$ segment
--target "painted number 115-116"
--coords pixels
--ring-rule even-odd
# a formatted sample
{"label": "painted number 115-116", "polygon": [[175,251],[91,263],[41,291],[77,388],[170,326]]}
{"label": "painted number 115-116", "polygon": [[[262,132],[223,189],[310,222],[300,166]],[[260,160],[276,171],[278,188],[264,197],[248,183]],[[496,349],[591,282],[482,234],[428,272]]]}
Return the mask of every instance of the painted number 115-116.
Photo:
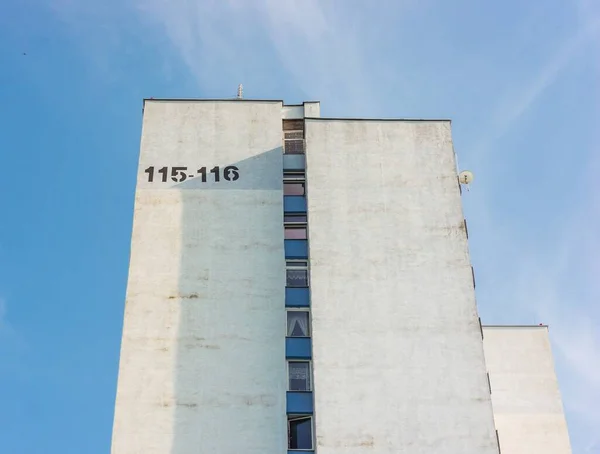
{"label": "painted number 115-116", "polygon": [[202,182],[212,181],[219,182],[222,177],[224,181],[235,181],[240,178],[239,169],[235,166],[227,166],[221,169],[218,165],[207,171],[207,167],[202,167],[195,171],[188,172],[188,167],[181,166],[165,167],[155,170],[155,166],[149,166],[144,172],[147,176],[149,182],[154,182],[156,173],[160,182],[166,182],[169,176],[173,182],[182,182],[189,179],[198,177]]}

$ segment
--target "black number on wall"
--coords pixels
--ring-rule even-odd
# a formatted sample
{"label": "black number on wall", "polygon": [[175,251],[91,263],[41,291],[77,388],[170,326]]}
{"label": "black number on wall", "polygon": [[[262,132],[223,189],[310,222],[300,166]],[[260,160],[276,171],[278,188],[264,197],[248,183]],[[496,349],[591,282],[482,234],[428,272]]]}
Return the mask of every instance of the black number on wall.
{"label": "black number on wall", "polygon": [[[205,183],[209,181],[220,182],[222,177],[226,182],[237,181],[240,177],[239,167],[235,166],[227,166],[221,171],[220,166],[215,166],[207,172],[207,167],[201,167],[195,172],[188,173],[188,167],[184,166],[178,166],[168,167],[159,168],[156,172],[161,175],[160,182],[167,182],[169,174],[173,182],[180,183],[193,178],[199,178],[201,182]],[[155,167],[151,166],[143,171],[147,176],[147,181],[151,183],[155,182]]]}
{"label": "black number on wall", "polygon": [[206,182],[207,181],[206,174],[206,167],[201,167],[197,172],[200,176],[201,174],[201,180],[202,182]]}
{"label": "black number on wall", "polygon": [[228,166],[224,168],[224,179],[228,181],[236,181],[240,177],[239,173],[239,169],[235,166]]}
{"label": "black number on wall", "polygon": [[171,177],[173,181],[178,182],[182,182],[186,180],[187,178],[185,171],[187,171],[187,167],[172,167],[171,170]]}
{"label": "black number on wall", "polygon": [[164,167],[160,169],[159,168],[158,173],[161,173],[162,177],[162,182],[166,182],[167,181],[168,167]]}
{"label": "black number on wall", "polygon": [[214,168],[210,170],[211,171],[209,172],[214,174],[214,181],[217,182],[218,182],[220,178],[219,173],[219,168],[220,167],[216,166]]}

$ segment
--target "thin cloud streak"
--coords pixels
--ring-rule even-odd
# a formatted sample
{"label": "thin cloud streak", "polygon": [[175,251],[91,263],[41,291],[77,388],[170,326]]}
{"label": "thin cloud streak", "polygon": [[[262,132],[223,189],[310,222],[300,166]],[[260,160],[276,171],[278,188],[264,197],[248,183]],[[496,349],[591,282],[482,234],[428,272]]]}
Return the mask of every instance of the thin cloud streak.
{"label": "thin cloud streak", "polygon": [[516,91],[505,100],[501,100],[492,111],[492,120],[485,134],[472,149],[477,150],[471,157],[471,162],[475,165],[484,165],[486,157],[491,151],[491,144],[503,137],[522,115],[527,112],[552,84],[556,82],[562,72],[583,50],[587,44],[592,43],[600,38],[600,18],[596,15],[586,18],[586,22],[574,33],[572,37],[563,43],[545,65],[533,76],[529,82],[525,82],[522,90]]}
{"label": "thin cloud streak", "polygon": [[[285,86],[294,85],[308,98],[321,100],[350,115],[364,114],[365,109],[376,110],[376,105],[381,105],[382,93],[366,60],[369,49],[364,45],[368,40],[368,31],[361,19],[370,11],[369,6],[357,7],[341,1],[325,2],[314,0],[295,1],[287,0],[259,0],[252,2],[233,0],[218,2],[190,2],[176,1],[168,2],[156,1],[135,3],[137,9],[143,19],[163,29],[169,38],[173,50],[179,53],[201,86],[209,89],[220,81],[215,76],[215,66],[221,74],[245,79],[239,81],[250,87],[262,87],[272,82],[273,72],[260,69],[266,63],[278,69],[278,78],[282,69],[290,76]],[[387,4],[387,16],[399,16],[404,4],[412,4],[412,0]],[[385,69],[379,76],[385,77]],[[254,71],[247,70],[254,66]]]}
{"label": "thin cloud streak", "polygon": [[261,7],[271,41],[277,50],[280,60],[305,93],[315,93],[316,97],[326,98],[328,93],[335,92],[339,104],[346,104],[345,108],[356,113],[360,107],[372,103],[375,98],[363,53],[360,36],[351,31],[359,26],[348,9],[323,8],[324,2],[316,0],[308,0],[301,2],[283,2],[275,0],[267,0]]}

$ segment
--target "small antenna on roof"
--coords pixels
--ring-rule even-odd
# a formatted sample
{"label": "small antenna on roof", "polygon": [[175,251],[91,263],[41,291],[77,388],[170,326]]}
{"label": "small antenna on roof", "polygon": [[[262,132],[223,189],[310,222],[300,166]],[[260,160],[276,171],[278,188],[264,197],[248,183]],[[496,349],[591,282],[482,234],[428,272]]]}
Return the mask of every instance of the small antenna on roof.
{"label": "small antenna on roof", "polygon": [[238,85],[237,95],[237,99],[242,99],[243,97],[243,85],[241,84]]}

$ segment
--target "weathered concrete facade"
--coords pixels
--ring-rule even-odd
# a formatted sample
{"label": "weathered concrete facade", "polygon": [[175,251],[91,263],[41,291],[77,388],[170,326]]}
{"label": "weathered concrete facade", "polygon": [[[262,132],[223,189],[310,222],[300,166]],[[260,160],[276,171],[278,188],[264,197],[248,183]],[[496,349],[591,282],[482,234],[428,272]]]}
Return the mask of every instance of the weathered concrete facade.
{"label": "weathered concrete facade", "polygon": [[[296,454],[498,454],[497,429],[503,454],[570,454],[568,439],[545,329],[485,328],[485,341],[479,324],[449,121],[320,120],[319,103],[288,106],[279,101],[216,100],[148,100],[145,105],[113,437],[112,454],[285,454],[292,438],[312,440],[309,447],[290,451]],[[303,118],[290,129],[307,151],[282,152],[286,125]],[[305,311],[307,334],[296,336],[289,333],[289,313]],[[288,236],[298,217],[308,221],[308,240]],[[306,389],[291,388],[291,380],[302,381],[297,363],[308,362]],[[308,275],[302,287],[287,281],[301,266]],[[301,426],[297,418],[311,421]]]}
{"label": "weathered concrete facade", "polygon": [[[113,436],[112,454],[281,453],[286,451],[285,391],[286,387],[284,295],[285,275],[283,228],[281,102],[173,102],[147,101],[145,105],[130,265]],[[171,180],[172,166],[187,166],[188,177],[182,183]],[[225,181],[226,166],[238,167],[238,180]],[[219,166],[220,182],[214,182],[213,166]],[[158,169],[168,166],[166,183]],[[153,183],[145,170],[154,166]],[[206,182],[197,170],[205,166]]]}
{"label": "weathered concrete facade", "polygon": [[569,436],[551,352],[548,329],[544,326],[522,326],[518,327],[504,326],[486,326],[484,330],[484,347],[486,362],[490,378],[495,422],[503,454],[571,454]]}
{"label": "weathered concrete facade", "polygon": [[494,454],[498,452],[474,291],[449,121],[363,121],[318,119],[306,121],[307,189],[310,261],[316,437],[318,454],[406,453],[417,454]]}

